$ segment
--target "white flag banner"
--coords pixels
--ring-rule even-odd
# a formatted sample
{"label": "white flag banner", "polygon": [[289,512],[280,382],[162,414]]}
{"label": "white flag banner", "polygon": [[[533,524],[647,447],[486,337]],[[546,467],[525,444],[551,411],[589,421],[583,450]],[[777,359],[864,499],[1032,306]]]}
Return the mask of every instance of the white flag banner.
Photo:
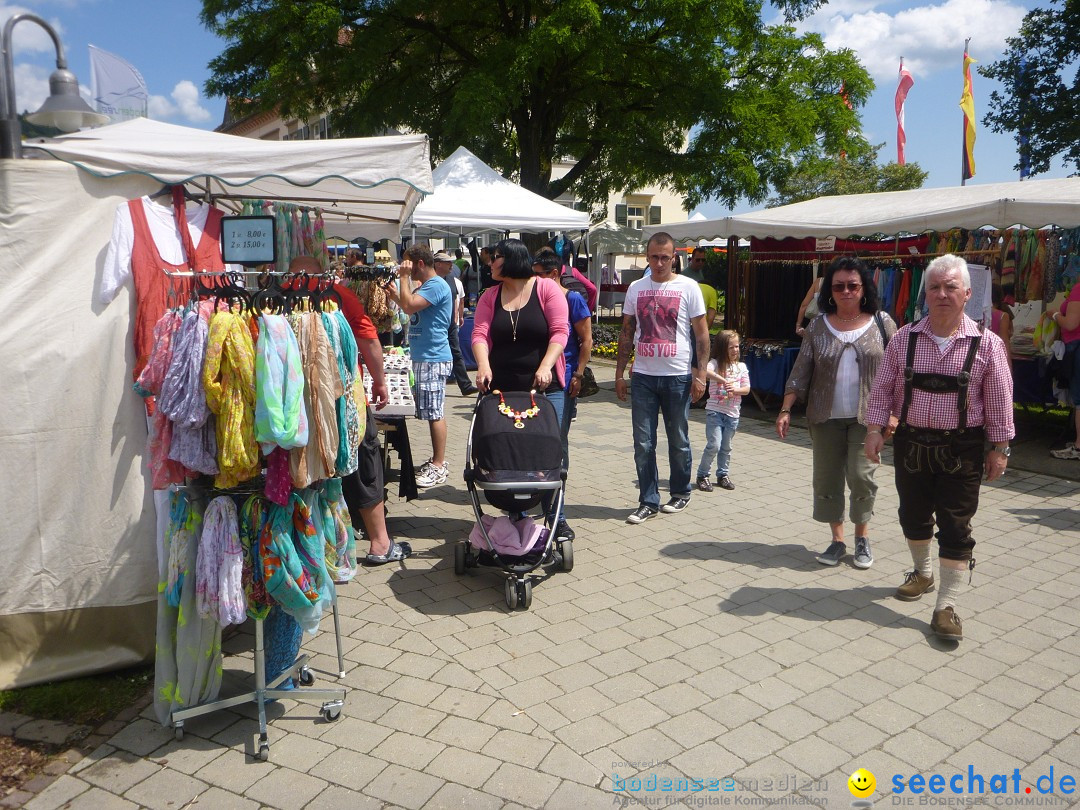
{"label": "white flag banner", "polygon": [[89,44],[91,75],[91,90],[96,110],[110,117],[111,122],[115,123],[147,116],[149,96],[147,86],[140,72],[127,60]]}

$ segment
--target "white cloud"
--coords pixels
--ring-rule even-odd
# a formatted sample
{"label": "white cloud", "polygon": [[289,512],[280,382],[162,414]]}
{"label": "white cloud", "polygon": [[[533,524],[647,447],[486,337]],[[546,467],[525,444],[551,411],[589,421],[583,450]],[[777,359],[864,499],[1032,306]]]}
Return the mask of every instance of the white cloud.
{"label": "white cloud", "polygon": [[49,95],[49,88],[48,79],[51,72],[45,68],[24,63],[14,65],[14,78],[16,94],[16,111],[21,114],[25,111],[36,112]]}
{"label": "white cloud", "polygon": [[211,114],[200,102],[200,93],[195,84],[189,80],[182,80],[176,84],[171,94],[171,98],[159,95],[150,95],[148,105],[149,117],[154,119],[163,120],[178,117],[193,123],[202,123],[210,120]]}
{"label": "white cloud", "polygon": [[895,77],[900,57],[913,75],[926,77],[941,70],[955,70],[959,73],[965,38],[971,37],[969,52],[979,62],[985,64],[995,60],[1004,52],[1006,37],[1016,35],[1026,8],[1009,0],[946,0],[941,4],[916,6],[891,13],[880,8],[884,4],[863,0],[841,0],[837,3],[830,3],[801,24],[800,28],[821,33],[830,48],[846,47],[855,51],[863,64],[876,79]]}
{"label": "white cloud", "polygon": [[[27,20],[23,20],[16,24],[12,33],[12,51],[15,58],[21,55],[26,56],[33,54],[55,54],[55,48],[51,38],[44,28],[34,22]],[[63,43],[65,39],[63,26],[57,19],[52,18],[38,10],[20,5],[9,5],[0,3],[0,23],[4,23],[14,15],[28,12],[34,13],[43,18],[55,29]]]}

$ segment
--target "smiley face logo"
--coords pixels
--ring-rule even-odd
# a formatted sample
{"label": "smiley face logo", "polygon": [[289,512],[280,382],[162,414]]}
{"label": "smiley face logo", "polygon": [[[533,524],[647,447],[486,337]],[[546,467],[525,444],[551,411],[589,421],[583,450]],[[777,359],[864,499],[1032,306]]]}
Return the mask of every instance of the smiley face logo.
{"label": "smiley face logo", "polygon": [[862,767],[850,775],[847,783],[849,790],[853,796],[860,798],[864,798],[872,794],[876,787],[876,781],[874,775],[869,771]]}

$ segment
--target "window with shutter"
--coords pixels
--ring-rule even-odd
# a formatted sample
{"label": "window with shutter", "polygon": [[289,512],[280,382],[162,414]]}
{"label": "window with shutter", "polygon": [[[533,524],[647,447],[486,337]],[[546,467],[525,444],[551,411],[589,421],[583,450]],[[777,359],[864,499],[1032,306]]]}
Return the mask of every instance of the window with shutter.
{"label": "window with shutter", "polygon": [[649,221],[649,225],[656,225],[661,223],[661,206],[650,206],[648,219]]}
{"label": "window with shutter", "polygon": [[615,207],[615,220],[617,225],[627,226],[627,205],[623,204],[617,204]]}

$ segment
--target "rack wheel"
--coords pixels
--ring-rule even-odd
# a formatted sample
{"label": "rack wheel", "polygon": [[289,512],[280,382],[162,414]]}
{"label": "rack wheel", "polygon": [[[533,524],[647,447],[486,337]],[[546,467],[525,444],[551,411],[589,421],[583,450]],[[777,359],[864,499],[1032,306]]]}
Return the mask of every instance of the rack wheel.
{"label": "rack wheel", "polygon": [[466,555],[466,551],[464,543],[457,543],[454,548],[454,573],[460,576],[465,574],[467,566]]}
{"label": "rack wheel", "polygon": [[174,724],[174,739],[177,741],[182,741],[184,737],[183,721]]}
{"label": "rack wheel", "polygon": [[529,610],[532,600],[532,584],[531,580],[525,579],[517,582],[518,601],[519,605],[522,610]]}
{"label": "rack wheel", "polygon": [[309,667],[304,666],[299,669],[298,678],[299,684],[302,686],[312,686],[315,682],[315,677]]}
{"label": "rack wheel", "polygon": [[321,710],[323,718],[326,722],[334,722],[340,718],[342,710],[342,705],[340,701],[335,701],[323,705]]}
{"label": "rack wheel", "polygon": [[511,611],[515,610],[518,605],[518,598],[519,596],[515,578],[507,578],[504,583],[504,595],[507,606]]}
{"label": "rack wheel", "polygon": [[574,564],[573,541],[569,540],[563,540],[560,545],[559,550],[562,557],[562,571],[569,572],[573,570]]}
{"label": "rack wheel", "polygon": [[268,742],[260,742],[259,748],[257,756],[260,761],[267,762],[269,758],[270,747]]}

